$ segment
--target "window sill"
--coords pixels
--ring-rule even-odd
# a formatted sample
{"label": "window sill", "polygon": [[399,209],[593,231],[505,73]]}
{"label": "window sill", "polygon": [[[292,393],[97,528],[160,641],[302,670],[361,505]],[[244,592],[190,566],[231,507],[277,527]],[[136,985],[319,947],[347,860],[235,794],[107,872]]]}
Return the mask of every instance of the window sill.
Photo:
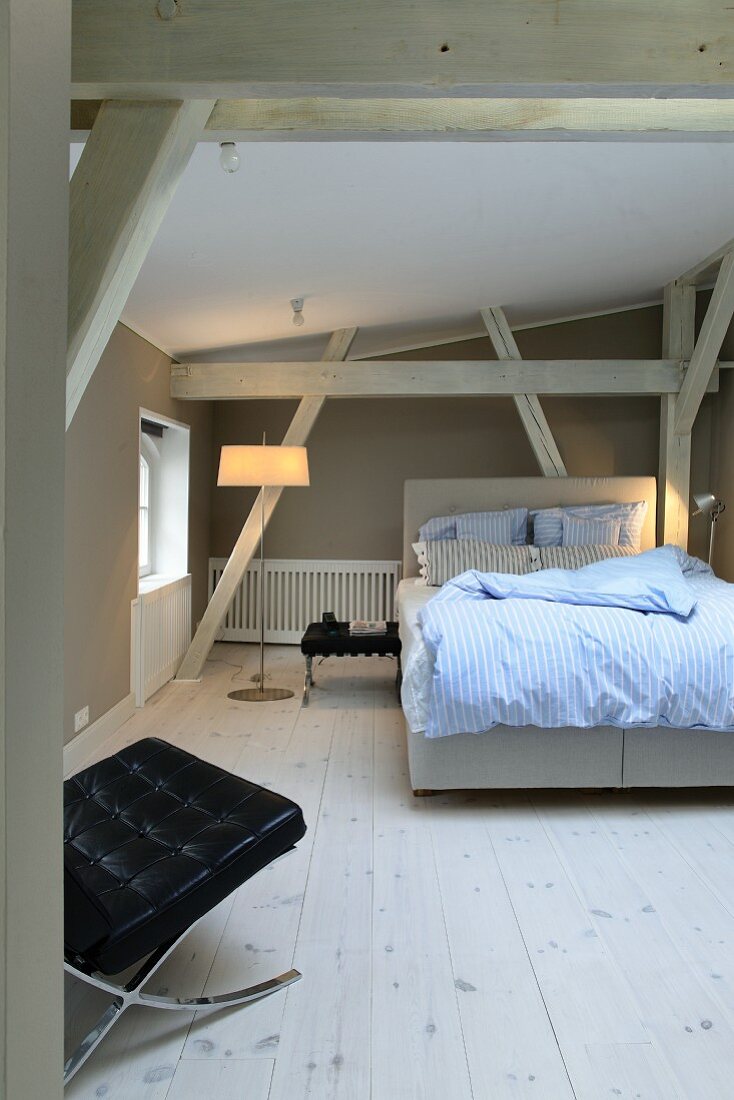
{"label": "window sill", "polygon": [[165,586],[189,576],[189,573],[171,574],[163,574],[151,573],[139,578],[138,587],[138,594],[145,594]]}

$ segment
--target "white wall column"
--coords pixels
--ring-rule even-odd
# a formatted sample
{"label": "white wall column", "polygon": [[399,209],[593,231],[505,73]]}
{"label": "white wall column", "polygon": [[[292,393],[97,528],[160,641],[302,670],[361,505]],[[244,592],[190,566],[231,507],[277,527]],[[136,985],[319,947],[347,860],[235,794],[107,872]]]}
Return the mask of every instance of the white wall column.
{"label": "white wall column", "polygon": [[0,1067],[0,1095],[6,1100],[51,1100],[62,1095],[63,1032],[61,823],[63,712],[63,552],[65,380],[68,243],[68,113],[70,49],[70,3],[65,0],[0,0],[0,499],[5,542],[0,546],[0,691]]}
{"label": "white wall column", "polygon": [[[679,399],[678,394],[666,394],[661,397],[658,491],[658,542],[674,544],[686,549],[688,544],[690,475],[691,461],[691,434],[677,435],[674,429]],[[689,361],[694,350],[696,293],[695,286],[677,280],[664,287],[663,332],[663,356]]]}

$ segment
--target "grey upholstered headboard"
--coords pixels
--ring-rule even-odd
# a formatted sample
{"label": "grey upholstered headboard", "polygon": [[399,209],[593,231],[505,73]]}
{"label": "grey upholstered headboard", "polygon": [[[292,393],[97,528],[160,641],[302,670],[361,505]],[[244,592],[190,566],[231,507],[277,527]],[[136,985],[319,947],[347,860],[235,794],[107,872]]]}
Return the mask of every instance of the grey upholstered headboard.
{"label": "grey upholstered headboard", "polygon": [[417,538],[419,527],[431,517],[465,512],[498,510],[509,507],[526,506],[531,509],[576,504],[601,503],[622,503],[647,500],[648,510],[642,532],[642,549],[650,549],[656,545],[656,479],[652,477],[613,477],[581,478],[527,477],[505,478],[407,480],[404,489],[403,577],[417,576],[417,561],[411,545]]}

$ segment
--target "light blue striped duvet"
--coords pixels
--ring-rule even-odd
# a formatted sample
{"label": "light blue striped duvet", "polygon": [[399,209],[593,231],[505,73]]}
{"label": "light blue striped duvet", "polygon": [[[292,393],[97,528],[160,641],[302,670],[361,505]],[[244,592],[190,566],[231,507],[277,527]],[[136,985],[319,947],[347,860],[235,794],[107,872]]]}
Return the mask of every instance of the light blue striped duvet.
{"label": "light blue striped duvet", "polygon": [[[670,547],[635,558],[615,559],[614,565],[640,570],[642,558],[646,559],[645,574],[657,560],[663,573],[673,557],[682,569],[675,582],[688,590],[696,605],[687,618],[658,611],[649,613],[618,606],[587,606],[563,602],[564,584],[545,598],[491,598],[484,589],[501,590],[508,579],[496,574],[467,573],[446,585],[419,613],[423,641],[432,665],[432,681],[425,718],[425,736],[440,737],[459,732],[479,733],[497,725],[589,728],[597,725],[699,728],[734,730],[734,586],[717,579],[706,565]],[[597,571],[613,563],[605,562],[587,568]],[[563,574],[567,591],[570,571],[553,571]]]}

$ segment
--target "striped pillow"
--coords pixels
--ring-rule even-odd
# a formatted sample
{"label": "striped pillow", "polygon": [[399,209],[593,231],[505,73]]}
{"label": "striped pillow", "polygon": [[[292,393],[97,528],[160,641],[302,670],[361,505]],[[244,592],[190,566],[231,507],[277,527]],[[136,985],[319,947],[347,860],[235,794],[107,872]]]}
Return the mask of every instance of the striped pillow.
{"label": "striped pillow", "polygon": [[563,515],[567,514],[586,519],[594,518],[619,519],[621,523],[619,539],[620,545],[629,545],[640,551],[642,529],[649,504],[645,501],[629,503],[578,505],[530,511],[530,517],[533,524],[533,542],[537,547],[561,546],[563,541]]}
{"label": "striped pillow", "polygon": [[562,545],[575,547],[593,545],[619,545],[620,535],[621,522],[619,518],[583,518],[564,512],[562,524]]}
{"label": "striped pillow", "polygon": [[454,577],[473,569],[483,572],[509,573],[519,575],[533,572],[533,548],[526,546],[520,547],[493,544],[470,538],[465,539],[426,541],[418,552],[422,578],[428,586],[441,586]]}
{"label": "striped pillow", "polygon": [[629,556],[636,556],[637,552],[633,547],[616,545],[584,545],[578,546],[544,547],[539,549],[541,569],[577,569],[606,559]]}
{"label": "striped pillow", "polygon": [[528,511],[525,507],[498,511],[462,514],[456,517],[456,538],[461,539],[475,539],[495,545],[525,545],[527,540],[527,525]]}
{"label": "striped pillow", "polygon": [[434,517],[428,520],[419,528],[419,541],[433,540],[450,539],[456,538],[456,516],[446,516],[444,517]]}
{"label": "striped pillow", "polygon": [[563,513],[560,507],[546,509],[530,510],[529,517],[532,528],[532,536],[533,544],[538,547],[557,546],[562,545],[562,525]]}

